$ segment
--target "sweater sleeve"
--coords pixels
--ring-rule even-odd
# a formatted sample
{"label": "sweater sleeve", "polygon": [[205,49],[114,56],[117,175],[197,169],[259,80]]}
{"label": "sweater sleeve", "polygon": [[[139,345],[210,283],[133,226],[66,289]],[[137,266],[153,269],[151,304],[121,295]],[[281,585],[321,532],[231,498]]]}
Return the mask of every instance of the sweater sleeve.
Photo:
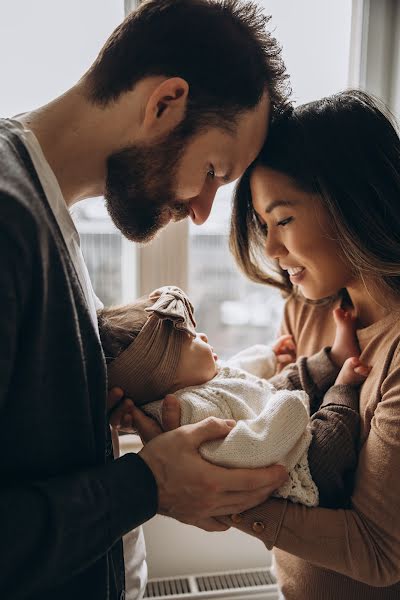
{"label": "sweater sleeve", "polygon": [[280,373],[269,379],[269,381],[276,389],[299,390],[303,390],[308,394],[310,401],[310,414],[312,415],[318,408],[324,396],[328,389],[334,382],[340,370],[333,363],[330,358],[329,351],[330,349],[327,347],[309,358],[302,356],[295,362],[289,365]]}
{"label": "sweater sleeve", "polygon": [[[290,365],[269,381],[277,388],[304,389],[310,398],[311,427],[312,439],[308,453],[309,465],[312,476],[319,490],[321,507],[343,507],[349,500],[352,488],[354,472],[357,465],[358,451],[357,453],[360,422],[358,410],[359,391],[350,386],[334,386],[333,384],[339,370],[330,359],[328,347],[308,358],[300,357],[297,362]],[[282,332],[294,335],[294,326],[291,321],[292,312],[286,304]]]}
{"label": "sweater sleeve", "polygon": [[327,386],[336,377],[338,370],[329,359],[329,349],[327,348],[309,358],[301,357],[297,361],[269,380],[278,389],[302,389],[307,392],[310,402],[312,440],[308,452],[309,465],[312,477],[319,490],[321,506],[330,507],[343,506],[350,498],[352,486],[352,477],[357,464],[357,449],[360,421],[358,410],[358,391],[350,386],[331,386],[322,397]]}
{"label": "sweater sleeve", "polygon": [[[41,591],[54,587],[86,568],[108,551],[121,536],[155,514],[157,507],[157,491],[155,481],[151,471],[139,456],[130,454],[106,465],[47,479],[35,480],[29,473],[17,476],[10,472],[10,466],[0,462],[2,477],[0,492],[0,512],[1,518],[0,554],[2,558],[0,573],[0,598],[40,597]],[[10,383],[24,325],[24,308],[28,303],[37,242],[35,227],[29,213],[1,195],[0,235],[0,413],[3,427],[14,427],[18,424],[10,421]]]}
{"label": "sweater sleeve", "polygon": [[350,500],[358,457],[358,447],[360,427],[360,418],[358,410],[359,396],[359,390],[353,386],[345,385],[334,385],[328,390],[320,407],[312,416],[310,425],[312,438],[308,453],[309,466],[313,479],[319,490],[319,505],[330,508],[345,506]]}
{"label": "sweater sleeve", "polygon": [[393,585],[400,580],[400,521],[398,517],[400,486],[398,474],[400,470],[400,357],[398,351],[395,360],[396,366],[386,378],[381,387],[382,395],[371,422],[371,428],[359,454],[359,459],[351,505],[349,509],[308,508],[277,499],[273,499],[230,520],[230,524],[262,540],[269,549],[275,546],[317,566],[334,571],[371,586],[382,587]]}

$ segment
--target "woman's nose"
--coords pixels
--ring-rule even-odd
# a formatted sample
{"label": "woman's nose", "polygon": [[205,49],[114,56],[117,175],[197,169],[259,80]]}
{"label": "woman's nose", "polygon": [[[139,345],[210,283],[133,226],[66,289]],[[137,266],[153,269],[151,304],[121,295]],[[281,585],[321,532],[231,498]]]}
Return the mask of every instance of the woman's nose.
{"label": "woman's nose", "polygon": [[278,236],[276,236],[268,232],[265,244],[265,252],[268,257],[273,259],[277,259],[281,258],[287,254],[287,250],[285,246],[281,242]]}
{"label": "woman's nose", "polygon": [[200,338],[201,339],[206,343],[208,343],[208,338],[206,334],[204,333],[200,333],[198,334]]}

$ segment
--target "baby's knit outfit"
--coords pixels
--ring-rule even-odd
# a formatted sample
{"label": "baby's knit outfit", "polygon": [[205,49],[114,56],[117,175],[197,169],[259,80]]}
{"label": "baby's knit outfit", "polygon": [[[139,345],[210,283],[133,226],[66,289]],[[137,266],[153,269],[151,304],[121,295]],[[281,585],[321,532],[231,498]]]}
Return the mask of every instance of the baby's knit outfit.
{"label": "baby's knit outfit", "polygon": [[[348,504],[353,484],[353,476],[357,463],[357,451],[359,434],[358,389],[348,385],[334,385],[321,395],[321,368],[331,364],[328,347],[309,358],[302,357],[275,376],[276,358],[270,347],[262,345],[256,345],[241,352],[225,363],[221,362],[218,374],[210,381],[202,385],[185,388],[174,393],[181,403],[181,425],[197,422],[208,416],[235,419],[238,423],[225,438],[203,444],[200,448],[201,455],[211,462],[228,467],[247,467],[266,466],[277,463],[284,465],[289,472],[289,480],[277,491],[276,495],[310,506],[321,505],[334,508],[343,507]],[[161,423],[161,400],[141,407]]]}
{"label": "baby's knit outfit", "polygon": [[[245,350],[226,362],[221,362],[216,376],[204,384],[185,388],[175,392],[181,407],[181,425],[197,422],[210,416],[237,420],[236,425],[225,438],[204,443],[200,448],[201,455],[210,462],[226,467],[252,468],[277,464],[285,466],[289,474],[287,482],[279,488],[275,495],[310,506],[318,505],[318,490],[311,476],[308,464],[307,453],[312,438],[309,426],[309,400],[307,394],[300,390],[278,390],[264,378],[273,376],[276,368],[276,359],[271,347],[258,345]],[[161,401],[146,404],[143,409],[161,422]]]}

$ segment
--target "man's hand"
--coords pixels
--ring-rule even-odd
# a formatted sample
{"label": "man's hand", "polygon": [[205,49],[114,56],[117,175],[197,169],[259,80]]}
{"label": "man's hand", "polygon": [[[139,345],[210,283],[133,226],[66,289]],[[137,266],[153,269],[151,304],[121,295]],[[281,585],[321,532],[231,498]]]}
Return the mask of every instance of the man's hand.
{"label": "man's hand", "polygon": [[124,397],[124,391],[120,388],[116,387],[109,391],[107,401],[108,414],[109,422],[112,428],[122,432],[133,433],[139,434],[144,444],[155,437],[159,435],[164,431],[170,431],[180,426],[180,409],[179,402],[176,397],[172,395],[168,395],[165,399],[162,406],[162,418],[163,428],[161,428],[155,420],[149,417],[140,409],[136,407],[131,399]]}
{"label": "man's hand", "polygon": [[226,531],[230,526],[212,517],[240,512],[256,505],[263,501],[288,478],[284,468],[280,466],[252,469],[228,469],[210,464],[202,458],[198,452],[199,445],[208,440],[223,437],[229,433],[234,422],[211,418],[192,425],[180,427],[180,402],[174,395],[168,395],[164,400],[162,407],[162,417],[163,429],[152,419],[146,415],[129,399],[122,400],[123,394],[121,389],[112,396],[114,409],[110,416],[110,423],[128,425],[139,434],[145,446],[140,454],[151,469],[157,481],[159,501],[159,512],[208,531]]}
{"label": "man's hand", "polygon": [[159,503],[158,512],[175,518],[185,523],[196,525],[208,530],[217,530],[226,529],[215,521],[212,517],[241,512],[262,502],[288,478],[285,469],[278,465],[266,468],[248,469],[228,469],[211,464],[204,460],[198,452],[198,448],[203,442],[224,437],[229,433],[234,423],[211,417],[198,423],[184,426],[153,438],[139,454],[152,470],[157,482]]}
{"label": "man's hand", "polygon": [[[137,433],[134,424],[136,413],[144,414],[138,409],[136,409],[132,400],[128,398],[124,397],[124,393],[121,388],[115,387],[108,392],[107,403],[108,415],[109,423],[113,429],[119,432],[130,433]],[[154,435],[161,433],[161,430],[155,421],[149,418],[149,425],[153,423],[154,429]]]}

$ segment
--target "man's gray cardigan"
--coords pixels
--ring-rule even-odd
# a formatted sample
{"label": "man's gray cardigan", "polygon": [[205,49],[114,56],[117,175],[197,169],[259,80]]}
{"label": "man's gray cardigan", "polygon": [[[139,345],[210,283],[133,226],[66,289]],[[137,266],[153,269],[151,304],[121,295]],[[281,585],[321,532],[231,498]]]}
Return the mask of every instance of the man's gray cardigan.
{"label": "man's gray cardigan", "polygon": [[47,201],[26,149],[16,134],[10,121],[0,121],[0,416],[2,446],[0,456],[0,598],[38,600],[118,599],[124,596],[124,573],[121,536],[156,513],[157,493],[154,477],[140,457],[130,453],[114,462],[106,416],[106,372],[103,354],[75,271],[57,223]]}

